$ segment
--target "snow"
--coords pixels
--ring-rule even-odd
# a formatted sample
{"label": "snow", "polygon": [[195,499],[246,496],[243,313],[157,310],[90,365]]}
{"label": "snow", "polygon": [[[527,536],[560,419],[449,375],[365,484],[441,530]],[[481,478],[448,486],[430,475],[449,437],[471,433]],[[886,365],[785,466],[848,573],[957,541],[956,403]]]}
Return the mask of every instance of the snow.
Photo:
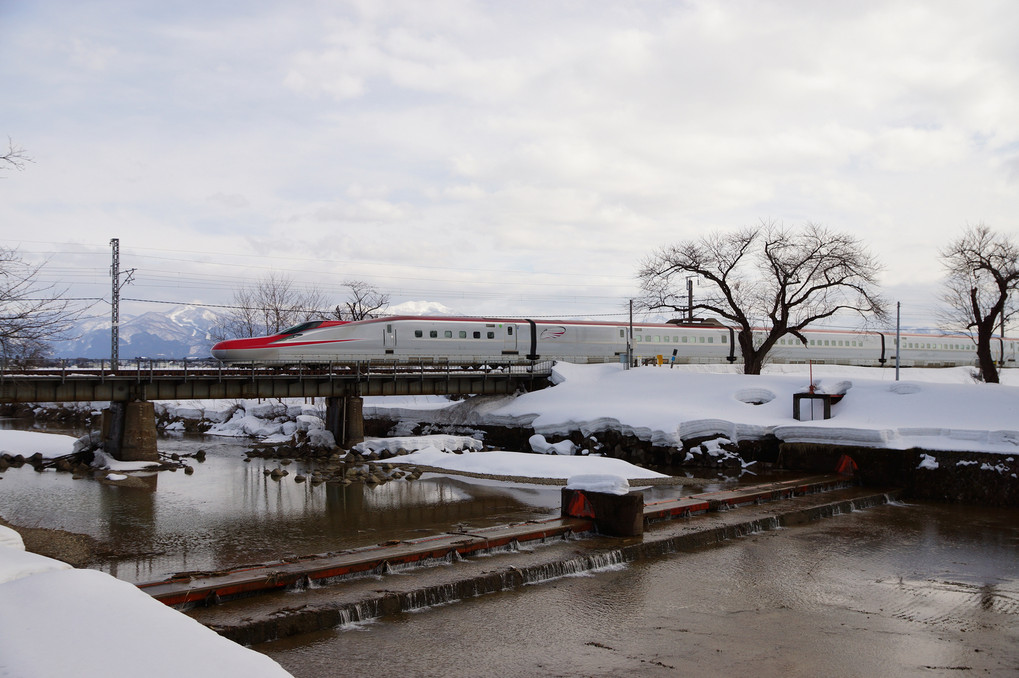
{"label": "snow", "polygon": [[631,490],[627,477],[607,474],[582,474],[569,477],[566,485],[567,489],[606,493],[620,495],[625,495]]}
{"label": "snow", "polygon": [[24,544],[20,534],[14,530],[4,526],[0,525],[0,547],[7,547],[24,550]]}
{"label": "snow", "polygon": [[432,435],[428,436],[413,436],[382,438],[367,438],[361,443],[355,446],[355,450],[361,453],[387,451],[395,453],[401,449],[408,450],[418,450],[430,447],[445,451],[479,450],[483,446],[480,440],[467,436],[442,435]]}
{"label": "snow", "polygon": [[497,451],[485,451],[461,454],[451,454],[430,446],[415,452],[398,458],[399,463],[419,464],[454,471],[491,475],[533,478],[567,479],[581,473],[619,476],[632,479],[667,477],[662,474],[635,466],[623,460],[592,456],[581,457],[556,455],[543,455],[519,452]]}
{"label": "snow", "polygon": [[[902,370],[907,381],[894,382],[894,369],[813,366],[815,392],[845,394],[828,420],[798,421],[792,418],[792,394],[809,390],[808,366],[783,365],[758,376],[738,374],[722,366],[646,367],[626,370],[620,365],[578,365],[559,363],[555,368],[557,386],[522,395],[487,413],[487,423],[531,426],[542,436],[563,435],[578,430],[586,436],[612,428],[664,446],[677,446],[687,439],[721,436],[737,441],[773,435],[785,442],[855,445],[891,449],[923,449],[1012,453],[1019,450],[1019,387],[974,383],[967,368]],[[1007,380],[1019,382],[1010,369],[1004,373]]]}
{"label": "snow", "polygon": [[557,443],[548,443],[544,435],[536,434],[530,437],[528,441],[532,451],[537,453],[546,454],[572,455],[576,453],[576,446],[571,440],[564,440]]}
{"label": "snow", "polygon": [[64,564],[20,551],[6,547],[0,547],[0,628],[0,676],[69,676],[107,678],[146,676],[151,677],[267,678],[291,675],[270,658],[229,641],[181,613],[151,598],[133,585],[98,571],[72,568]]}
{"label": "snow", "polygon": [[0,434],[0,453],[6,453],[13,456],[20,454],[26,458],[40,452],[44,459],[51,459],[71,454],[74,450],[77,439],[72,436],[25,431],[2,430]]}

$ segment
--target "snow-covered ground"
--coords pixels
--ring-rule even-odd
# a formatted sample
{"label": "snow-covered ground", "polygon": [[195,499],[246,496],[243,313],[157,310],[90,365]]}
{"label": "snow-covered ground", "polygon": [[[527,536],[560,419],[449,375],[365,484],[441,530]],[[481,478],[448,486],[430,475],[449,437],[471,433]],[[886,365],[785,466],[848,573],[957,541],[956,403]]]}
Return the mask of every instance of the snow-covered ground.
{"label": "snow-covered ground", "polygon": [[219,678],[234,676],[239,678],[289,676],[274,660],[223,638],[183,614],[156,601],[131,584],[97,571],[71,568],[68,564],[25,551],[16,532],[0,525],[0,675],[22,678],[50,676],[72,676],[106,678],[166,677]]}
{"label": "snow-covered ground", "polygon": [[[722,366],[648,367],[624,371],[620,365],[584,365],[558,364],[555,369],[560,384],[507,401],[486,415],[487,423],[530,426],[545,436],[579,430],[586,434],[614,428],[663,445],[678,445],[682,440],[721,434],[733,440],[754,439],[771,434],[783,441],[851,445],[895,449],[918,447],[927,449],[1011,453],[1019,452],[1019,387],[974,383],[969,368],[901,370],[902,381],[894,381],[894,369],[855,368],[840,366],[813,366],[813,379],[816,392],[846,394],[827,420],[798,421],[793,418],[793,394],[809,390],[808,365],[775,365],[760,376],[741,375]],[[1006,381],[1019,384],[1019,376],[1007,370]]]}

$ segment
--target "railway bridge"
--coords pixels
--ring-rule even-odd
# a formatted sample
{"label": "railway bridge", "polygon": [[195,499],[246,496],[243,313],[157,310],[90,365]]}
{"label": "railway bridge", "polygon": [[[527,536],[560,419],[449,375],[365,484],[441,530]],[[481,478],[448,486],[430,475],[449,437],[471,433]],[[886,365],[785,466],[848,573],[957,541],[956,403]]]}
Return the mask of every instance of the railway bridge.
{"label": "railway bridge", "polygon": [[154,400],[178,400],[289,398],[324,398],[326,402],[326,426],[345,448],[363,441],[363,396],[510,394],[547,387],[553,362],[464,364],[447,361],[370,361],[304,365],[235,367],[161,363],[140,360],[130,367],[101,364],[97,367],[79,368],[65,364],[35,369],[18,369],[0,365],[0,403],[109,402],[103,413],[103,448],[119,460],[157,460]]}

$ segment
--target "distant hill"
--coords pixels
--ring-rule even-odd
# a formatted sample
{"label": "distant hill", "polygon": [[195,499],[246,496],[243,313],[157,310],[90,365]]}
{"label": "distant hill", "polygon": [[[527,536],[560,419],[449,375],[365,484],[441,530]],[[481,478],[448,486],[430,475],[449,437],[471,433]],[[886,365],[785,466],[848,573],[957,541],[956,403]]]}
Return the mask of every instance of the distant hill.
{"label": "distant hill", "polygon": [[[138,357],[161,358],[209,357],[211,345],[210,330],[219,323],[219,315],[211,310],[190,306],[179,306],[164,312],[150,312],[132,317],[122,316],[119,333],[119,355],[123,360]],[[111,322],[91,320],[82,323],[69,333],[76,339],[52,343],[52,356],[58,358],[108,358],[111,352],[110,337]]]}

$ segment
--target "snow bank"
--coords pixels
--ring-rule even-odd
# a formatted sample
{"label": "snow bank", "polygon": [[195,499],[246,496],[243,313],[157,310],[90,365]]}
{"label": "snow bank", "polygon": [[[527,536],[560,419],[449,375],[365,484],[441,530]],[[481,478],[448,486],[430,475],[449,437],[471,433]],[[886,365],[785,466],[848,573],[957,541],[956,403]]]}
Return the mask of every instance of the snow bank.
{"label": "snow bank", "polygon": [[[78,570],[65,567],[24,576],[0,584],[0,672],[4,676],[66,676],[106,678],[128,677],[167,678],[232,678],[290,676],[274,660],[225,639],[185,615],[152,599],[133,585],[94,570]],[[13,549],[1,549],[0,572],[7,571]]]}
{"label": "snow bank", "polygon": [[566,485],[567,489],[597,492],[620,495],[628,494],[631,489],[627,478],[615,475],[605,474],[582,474],[569,477]]}
{"label": "snow bank", "polygon": [[566,480],[573,476],[585,474],[609,475],[632,479],[668,477],[663,474],[638,467],[622,460],[602,457],[584,456],[540,455],[522,452],[484,451],[465,454],[450,454],[432,447],[398,458],[400,463],[409,463],[440,468],[447,470],[498,476],[509,476]]}
{"label": "snow bank", "polygon": [[[0,546],[0,585],[27,577],[56,570],[65,570],[72,569],[70,565],[61,561],[26,551],[22,543],[20,548],[13,546]],[[0,609],[8,609],[0,605]],[[0,586],[0,592],[4,588]],[[0,659],[4,655],[0,653]],[[0,675],[4,675],[1,671]]]}
{"label": "snow bank", "polygon": [[26,458],[39,452],[46,459],[52,459],[74,453],[77,438],[71,436],[39,432],[4,430],[0,433],[0,453],[6,453],[13,456],[20,454]]}
{"label": "snow bank", "polygon": [[[906,381],[894,382],[894,369],[817,366],[813,368],[815,389],[821,392],[845,394],[829,420],[799,421],[792,418],[792,394],[807,391],[811,385],[807,365],[783,365],[758,376],[738,374],[727,366],[646,367],[628,370],[619,365],[576,365],[560,362],[555,368],[557,386],[521,396],[490,413],[488,423],[531,425],[540,436],[564,435],[577,430],[587,435],[611,428],[663,446],[679,446],[685,440],[720,435],[735,441],[773,436],[788,442],[853,445],[898,449],[917,448],[1008,453],[1019,452],[1019,387],[975,383],[968,368],[901,370]],[[1019,374],[1006,369],[1004,379],[1019,383]]]}
{"label": "snow bank", "polygon": [[22,538],[18,532],[10,528],[0,525],[0,547],[4,547],[13,549],[24,550],[24,544]]}
{"label": "snow bank", "polygon": [[576,453],[577,446],[570,440],[564,440],[553,444],[547,442],[546,437],[540,434],[536,434],[530,437],[528,441],[532,451],[542,454],[572,455]]}
{"label": "snow bank", "polygon": [[411,451],[432,448],[442,451],[481,450],[483,446],[481,441],[467,436],[443,435],[431,435],[427,436],[410,436],[386,438],[367,438],[352,449],[361,453],[378,452],[385,450],[394,453],[401,449]]}

